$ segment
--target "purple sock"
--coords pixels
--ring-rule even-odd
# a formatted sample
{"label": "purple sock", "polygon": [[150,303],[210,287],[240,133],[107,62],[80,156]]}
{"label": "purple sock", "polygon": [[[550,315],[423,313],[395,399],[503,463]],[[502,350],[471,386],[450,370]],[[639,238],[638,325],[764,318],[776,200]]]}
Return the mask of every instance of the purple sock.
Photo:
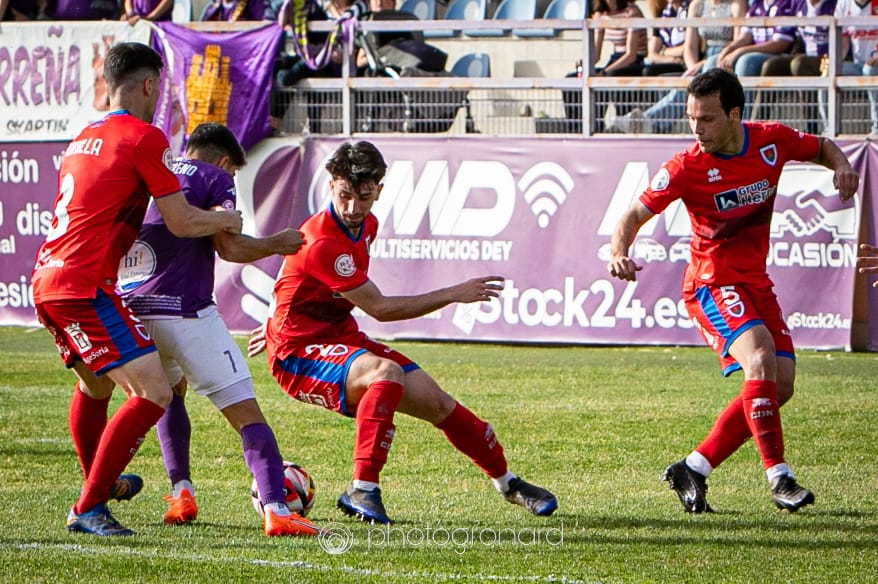
{"label": "purple sock", "polygon": [[245,463],[255,478],[263,504],[285,501],[284,488],[283,460],[280,454],[274,433],[266,423],[254,423],[243,427],[240,432]]}
{"label": "purple sock", "polygon": [[186,408],[184,398],[175,394],[165,412],[159,420],[156,426],[156,431],[165,467],[172,486],[182,480],[190,480],[190,462],[189,453],[191,433],[191,424]]}

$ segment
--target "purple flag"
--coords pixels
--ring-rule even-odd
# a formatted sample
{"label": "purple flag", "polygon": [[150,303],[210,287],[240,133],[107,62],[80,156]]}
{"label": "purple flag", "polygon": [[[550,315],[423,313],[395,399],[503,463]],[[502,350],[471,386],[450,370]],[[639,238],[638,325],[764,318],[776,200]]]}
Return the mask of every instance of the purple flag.
{"label": "purple flag", "polygon": [[205,122],[222,123],[231,129],[246,150],[271,133],[269,110],[273,63],[278,52],[282,29],[275,22],[254,30],[225,33],[212,33],[195,31],[169,22],[156,23],[152,40],[153,47],[162,54],[166,65],[162,82],[162,95],[153,122],[165,131],[175,151],[182,153],[187,137],[196,126]]}

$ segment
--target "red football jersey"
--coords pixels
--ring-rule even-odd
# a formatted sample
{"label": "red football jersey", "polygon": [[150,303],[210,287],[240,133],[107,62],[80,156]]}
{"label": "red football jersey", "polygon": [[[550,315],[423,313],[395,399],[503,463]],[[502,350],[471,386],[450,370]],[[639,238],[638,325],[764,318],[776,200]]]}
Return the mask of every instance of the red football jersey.
{"label": "red football jersey", "polygon": [[786,161],[809,161],[819,154],[819,138],[776,123],[746,122],[744,146],[740,154],[731,156],[702,153],[696,143],[686,151],[677,154],[661,167],[639,200],[654,213],[659,214],[672,202],[679,199],[684,203],[689,215],[692,230],[691,259],[686,272],[684,287],[701,284],[720,285],[740,283],[771,284],[766,269],[766,259],[769,248],[770,226],[779,178]]}
{"label": "red football jersey", "polygon": [[135,240],[142,223],[150,195],[156,198],[172,194],[180,190],[179,182],[170,169],[173,159],[167,140],[161,130],[121,110],[111,114],[85,128],[66,148],[59,172],[59,191],[54,203],[54,215],[51,229],[39,250],[32,278],[34,301],[39,302],[75,298],[94,298],[98,286],[111,286],[115,284],[120,260]]}
{"label": "red football jersey", "polygon": [[330,207],[307,219],[300,227],[306,242],[297,254],[286,256],[274,287],[274,313],[270,316],[266,329],[267,350],[270,360],[286,358],[293,347],[306,343],[332,342],[359,329],[351,313],[355,306],[339,294],[354,289],[368,282],[369,248],[377,235],[378,221],[373,214],[368,215],[358,235],[354,237],[337,219]]}

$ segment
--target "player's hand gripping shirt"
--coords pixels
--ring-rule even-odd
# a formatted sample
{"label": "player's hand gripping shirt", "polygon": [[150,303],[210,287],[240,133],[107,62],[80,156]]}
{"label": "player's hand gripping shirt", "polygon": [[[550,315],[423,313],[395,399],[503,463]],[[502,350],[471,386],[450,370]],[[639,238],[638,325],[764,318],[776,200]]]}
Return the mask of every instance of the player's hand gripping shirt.
{"label": "player's hand gripping shirt", "polygon": [[[143,225],[137,238],[119,266],[119,288],[133,310],[140,316],[148,317],[157,315],[196,318],[198,311],[213,304],[215,249],[211,236],[195,238],[177,238],[168,229],[154,203],[147,210]],[[236,190],[233,177],[220,168],[202,161],[179,158],[174,161],[173,171],[189,204],[200,209],[208,210],[217,207],[230,210],[236,207]]]}
{"label": "player's hand gripping shirt", "polygon": [[368,215],[356,238],[336,218],[330,207],[306,220],[301,227],[306,243],[297,254],[286,256],[274,287],[275,309],[266,326],[266,340],[269,359],[284,359],[293,347],[304,343],[337,341],[343,336],[358,331],[358,326],[351,313],[355,306],[339,294],[359,287],[368,280],[369,247],[377,235],[377,220],[373,214]]}
{"label": "player's hand gripping shirt", "polygon": [[691,258],[684,280],[684,287],[701,284],[722,285],[739,283],[770,284],[766,269],[766,259],[769,248],[770,226],[779,178],[785,163],[792,160],[805,161],[815,158],[819,152],[819,138],[779,124],[748,122],[744,124],[745,137],[741,154],[729,156],[701,152],[697,144],[666,162],[653,178],[640,200],[653,213],[660,213],[678,198],[684,203],[688,212],[693,235],[690,248]]}
{"label": "player's hand gripping shirt", "polygon": [[172,194],[180,190],[179,182],[170,169],[173,158],[167,140],[161,131],[122,110],[111,114],[87,127],[66,148],[59,172],[59,191],[54,203],[54,215],[50,232],[38,251],[32,281],[35,302],[75,298],[94,298],[98,287],[112,288],[116,281],[119,262],[137,236],[151,195],[156,198]]}

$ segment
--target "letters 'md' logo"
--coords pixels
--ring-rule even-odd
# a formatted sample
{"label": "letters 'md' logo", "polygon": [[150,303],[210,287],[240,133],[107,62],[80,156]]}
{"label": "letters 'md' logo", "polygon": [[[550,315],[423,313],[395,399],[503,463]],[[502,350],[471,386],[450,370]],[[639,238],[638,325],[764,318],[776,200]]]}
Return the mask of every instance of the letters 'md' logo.
{"label": "letters 'md' logo", "polygon": [[716,207],[720,212],[732,210],[739,207],[739,200],[737,190],[732,189],[727,191],[720,193],[714,195]]}
{"label": "letters 'md' logo", "polygon": [[775,144],[771,144],[763,147],[759,150],[760,155],[764,162],[770,166],[775,166],[778,156],[777,148]]}

